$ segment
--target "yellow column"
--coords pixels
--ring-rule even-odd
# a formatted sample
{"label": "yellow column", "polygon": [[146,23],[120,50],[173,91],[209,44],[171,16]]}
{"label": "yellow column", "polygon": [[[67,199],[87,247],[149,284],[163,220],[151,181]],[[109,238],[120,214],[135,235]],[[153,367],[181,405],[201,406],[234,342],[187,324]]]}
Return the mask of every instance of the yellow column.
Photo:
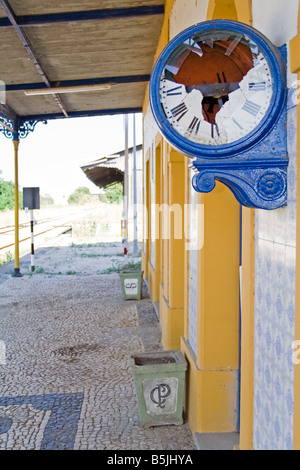
{"label": "yellow column", "polygon": [[161,301],[162,313],[161,317],[162,331],[162,341],[165,349],[180,349],[180,339],[183,334],[184,324],[184,221],[184,196],[185,190],[184,173],[185,157],[173,150],[169,153],[168,170],[168,202],[165,206],[163,217],[169,232],[168,239],[168,270],[169,278]]}
{"label": "yellow column", "polygon": [[237,20],[237,12],[235,2],[235,0],[210,0],[208,8],[207,17],[208,20],[213,19],[226,19]]}
{"label": "yellow column", "polygon": [[150,218],[151,221],[149,229],[150,243],[150,259],[148,263],[148,286],[151,299],[155,306],[158,306],[160,293],[161,271],[161,214],[160,210],[161,202],[161,178],[162,142],[161,136],[158,133],[156,141],[154,155],[155,162],[150,160],[150,175],[152,174],[153,178],[151,182]]}
{"label": "yellow column", "polygon": [[[297,197],[297,211],[296,215],[297,221],[296,244],[296,288],[295,311],[295,341],[300,341],[300,247],[300,196],[298,190]],[[294,367],[294,450],[300,450],[300,364],[295,364]],[[298,28],[298,34],[290,43],[291,72],[298,74],[298,80],[300,80],[300,57],[299,53],[300,49],[300,1],[299,3]],[[300,105],[298,104],[297,132],[298,142],[298,163],[300,160],[299,146],[300,138]],[[297,175],[297,188],[300,188],[300,176],[298,170]]]}
{"label": "yellow column", "polygon": [[19,140],[13,140],[14,152],[14,158],[15,180],[15,234],[15,267],[13,277],[21,277],[20,271],[19,260],[19,194],[18,171],[18,158]]}
{"label": "yellow column", "polygon": [[184,330],[183,337],[188,341],[188,336],[189,326],[188,322],[189,304],[189,249],[190,234],[188,225],[189,221],[190,185],[189,181],[190,179],[190,175],[189,162],[187,158],[185,162],[184,173],[185,188],[184,195],[184,199],[185,211],[184,215],[185,217],[184,222],[185,226],[184,237],[184,291]]}
{"label": "yellow column", "polygon": [[[169,237],[169,217],[163,217],[163,248],[162,255],[164,267],[163,271],[162,282],[161,297],[160,302],[163,308],[168,303],[169,299],[169,283],[170,279],[169,266],[169,246],[170,242]],[[163,203],[165,208],[169,208],[169,174],[168,169],[170,153],[170,146],[165,142],[164,166],[163,181]]]}
{"label": "yellow column", "polygon": [[240,207],[230,190],[218,182],[215,189],[211,194],[200,194],[198,198],[199,204],[204,204],[204,243],[202,248],[198,253],[198,307],[197,356],[190,350],[188,342],[182,339],[181,347],[189,363],[187,409],[188,419],[193,433],[228,432],[235,432],[237,428],[239,351],[239,221]]}
{"label": "yellow column", "polygon": [[242,248],[242,294],[241,298],[242,312],[241,337],[241,390],[240,394],[241,398],[240,409],[240,450],[251,450],[253,441],[253,402],[254,384],[253,380],[254,364],[254,234],[255,222],[254,209],[243,208],[242,217],[243,222],[242,225],[243,241]]}

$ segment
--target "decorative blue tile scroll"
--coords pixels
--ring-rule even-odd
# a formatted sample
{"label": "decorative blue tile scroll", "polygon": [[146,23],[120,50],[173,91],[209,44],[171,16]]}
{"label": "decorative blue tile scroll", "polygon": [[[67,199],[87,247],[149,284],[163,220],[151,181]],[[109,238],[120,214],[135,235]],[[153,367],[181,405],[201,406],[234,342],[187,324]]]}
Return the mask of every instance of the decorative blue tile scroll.
{"label": "decorative blue tile scroll", "polygon": [[[20,405],[32,405],[36,410],[50,411],[51,413],[44,430],[43,437],[40,450],[73,450],[78,421],[80,417],[81,409],[83,398],[83,393],[76,393],[62,394],[52,394],[25,396],[0,397],[0,407],[4,407]],[[8,432],[13,423],[13,419],[7,416],[0,417],[0,435]]]}

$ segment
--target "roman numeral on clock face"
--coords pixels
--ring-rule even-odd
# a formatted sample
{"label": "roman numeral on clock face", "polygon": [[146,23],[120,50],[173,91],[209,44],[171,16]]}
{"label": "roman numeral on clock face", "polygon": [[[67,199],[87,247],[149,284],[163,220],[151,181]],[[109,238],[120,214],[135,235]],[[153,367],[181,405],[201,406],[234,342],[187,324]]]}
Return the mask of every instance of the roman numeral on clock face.
{"label": "roman numeral on clock face", "polygon": [[187,130],[190,133],[192,133],[194,130],[196,135],[198,133],[201,121],[200,120],[198,117],[194,117],[189,126]]}
{"label": "roman numeral on clock face", "polygon": [[182,86],[180,85],[181,86],[175,87],[166,91],[166,95],[169,96],[173,96],[182,95]]}
{"label": "roman numeral on clock face", "polygon": [[243,105],[242,109],[252,115],[255,116],[257,115],[261,108],[259,105],[249,100],[246,100],[245,104]]}
{"label": "roman numeral on clock face", "polygon": [[264,91],[266,88],[266,82],[257,82],[253,83],[249,83],[249,91]]}
{"label": "roman numeral on clock face", "polygon": [[178,121],[180,121],[188,111],[188,109],[185,103],[181,103],[172,109],[171,110],[172,116]]}

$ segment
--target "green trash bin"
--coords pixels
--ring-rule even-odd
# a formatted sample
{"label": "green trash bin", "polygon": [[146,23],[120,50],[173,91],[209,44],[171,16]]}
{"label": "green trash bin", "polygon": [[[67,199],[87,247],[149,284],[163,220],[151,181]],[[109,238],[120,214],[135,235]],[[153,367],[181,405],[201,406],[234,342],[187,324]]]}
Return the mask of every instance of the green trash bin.
{"label": "green trash bin", "polygon": [[187,363],[183,355],[180,350],[132,354],[129,358],[130,368],[134,379],[139,409],[140,423],[143,427],[147,427],[163,425],[178,425],[183,424],[183,404],[185,377],[187,367]]}
{"label": "green trash bin", "polygon": [[124,270],[119,274],[121,283],[121,287],[124,300],[129,300],[133,299],[140,300],[142,296],[142,285],[143,271]]}

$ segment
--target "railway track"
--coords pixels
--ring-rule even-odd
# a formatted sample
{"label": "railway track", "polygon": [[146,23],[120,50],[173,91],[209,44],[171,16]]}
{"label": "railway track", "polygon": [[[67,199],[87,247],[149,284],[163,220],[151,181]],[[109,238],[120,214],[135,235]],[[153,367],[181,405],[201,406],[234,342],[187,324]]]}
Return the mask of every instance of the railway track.
{"label": "railway track", "polygon": [[[39,240],[43,235],[48,234],[51,236],[56,237],[70,230],[74,221],[79,219],[96,213],[99,211],[99,207],[95,207],[88,210],[84,209],[67,214],[44,218],[37,221],[34,226],[34,240]],[[0,225],[0,255],[10,250],[15,244],[14,235],[15,227],[12,225]],[[21,248],[27,242],[31,239],[30,226],[30,221],[26,222],[19,223],[19,244]]]}
{"label": "railway track", "polygon": [[[15,229],[14,225],[1,225],[0,223],[0,235],[3,235],[9,233],[14,232]],[[65,216],[59,216],[55,217],[49,217],[44,219],[40,219],[38,222],[39,225],[41,225],[51,222],[49,223],[53,223],[55,220],[59,220],[63,218]],[[19,224],[19,230],[25,228],[30,227],[30,222],[28,221],[29,222],[24,222]]]}

